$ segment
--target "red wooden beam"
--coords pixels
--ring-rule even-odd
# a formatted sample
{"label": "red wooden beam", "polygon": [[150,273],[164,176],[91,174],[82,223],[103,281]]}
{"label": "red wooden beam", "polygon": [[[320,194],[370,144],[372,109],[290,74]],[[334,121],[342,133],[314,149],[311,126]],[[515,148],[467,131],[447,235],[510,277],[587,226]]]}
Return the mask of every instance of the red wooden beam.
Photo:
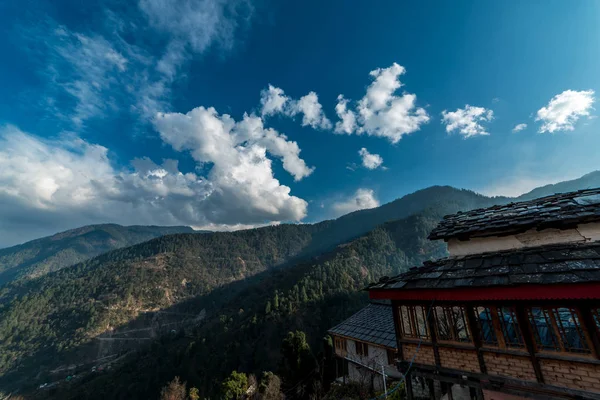
{"label": "red wooden beam", "polygon": [[457,301],[498,300],[551,300],[574,299],[600,299],[600,283],[581,283],[576,284],[534,285],[526,285],[502,287],[480,287],[474,288],[466,287],[447,289],[415,289],[409,290],[395,289],[374,289],[369,291],[370,299],[413,300],[432,300]]}

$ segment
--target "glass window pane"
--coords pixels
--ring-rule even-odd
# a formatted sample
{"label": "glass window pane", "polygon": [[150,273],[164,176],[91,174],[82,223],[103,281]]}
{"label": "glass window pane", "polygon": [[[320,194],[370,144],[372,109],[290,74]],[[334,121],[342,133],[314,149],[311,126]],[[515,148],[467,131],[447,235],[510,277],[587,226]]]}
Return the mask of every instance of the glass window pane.
{"label": "glass window pane", "polygon": [[416,330],[418,337],[423,338],[428,338],[428,332],[427,325],[425,308],[421,306],[415,306],[415,310],[416,316],[415,321],[417,325]]}
{"label": "glass window pane", "polygon": [[491,312],[489,307],[476,307],[474,310],[477,321],[479,326],[480,334],[480,339],[483,345],[494,346],[498,346],[498,343],[495,330],[493,325]]}
{"label": "glass window pane", "polygon": [[448,320],[448,316],[444,307],[437,306],[434,309],[436,319],[437,329],[438,335],[440,340],[452,340],[450,325],[450,321]]}
{"label": "glass window pane", "polygon": [[552,324],[550,316],[547,310],[539,307],[532,307],[529,311],[529,318],[532,329],[538,350],[545,350],[558,351],[560,348]]}
{"label": "glass window pane", "polygon": [[567,308],[555,308],[552,310],[559,330],[559,332],[565,351],[580,353],[589,353],[590,351],[586,338],[581,326],[577,312],[575,309]]}
{"label": "glass window pane", "polygon": [[402,331],[402,337],[414,337],[414,334],[412,333],[411,326],[411,321],[409,313],[408,308],[407,306],[401,306],[400,309],[400,323]]}
{"label": "glass window pane", "polygon": [[466,342],[470,341],[470,337],[468,329],[466,322],[465,312],[463,307],[452,307],[451,311],[456,340],[463,342]]}
{"label": "glass window pane", "polygon": [[514,308],[508,307],[498,308],[498,314],[502,331],[507,348],[508,347],[520,348],[524,347],[522,335],[517,321],[516,314]]}

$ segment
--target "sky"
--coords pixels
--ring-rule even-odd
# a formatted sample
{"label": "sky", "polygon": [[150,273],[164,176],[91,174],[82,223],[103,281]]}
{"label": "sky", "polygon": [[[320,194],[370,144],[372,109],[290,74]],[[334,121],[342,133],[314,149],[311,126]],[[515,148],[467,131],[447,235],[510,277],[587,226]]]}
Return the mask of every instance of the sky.
{"label": "sky", "polygon": [[187,225],[200,229],[228,230],[291,222],[309,223],[380,205],[430,185],[450,185],[486,194],[516,196],[541,185],[575,178],[600,168],[596,99],[600,84],[600,3],[596,1],[340,1],[162,0],[103,0],[92,2],[58,0],[9,0],[0,2],[0,248],[83,225],[97,223]]}

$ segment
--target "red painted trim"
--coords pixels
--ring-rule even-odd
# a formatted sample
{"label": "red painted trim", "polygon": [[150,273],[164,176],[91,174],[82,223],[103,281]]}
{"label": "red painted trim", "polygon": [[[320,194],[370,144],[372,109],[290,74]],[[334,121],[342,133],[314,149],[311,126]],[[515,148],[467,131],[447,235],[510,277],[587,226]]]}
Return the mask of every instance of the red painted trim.
{"label": "red painted trim", "polygon": [[463,301],[486,300],[530,300],[579,299],[600,299],[600,283],[581,283],[576,284],[536,285],[527,285],[503,287],[460,288],[446,289],[415,289],[411,290],[393,289],[374,289],[369,291],[370,299],[413,300],[432,300]]}

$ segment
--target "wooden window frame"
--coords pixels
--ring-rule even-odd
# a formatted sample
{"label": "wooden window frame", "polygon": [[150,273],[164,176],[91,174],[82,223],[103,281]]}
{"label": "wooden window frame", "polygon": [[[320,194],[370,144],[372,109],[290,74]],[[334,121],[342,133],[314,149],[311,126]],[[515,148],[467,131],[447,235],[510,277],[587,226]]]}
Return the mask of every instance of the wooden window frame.
{"label": "wooden window frame", "polygon": [[[397,310],[399,318],[400,335],[402,339],[431,341],[431,332],[430,332],[427,320],[427,306],[420,304],[402,304],[398,306]],[[411,330],[407,333],[407,326]]]}
{"label": "wooden window frame", "polygon": [[337,336],[335,336],[334,339],[334,345],[336,350],[340,350],[342,352],[347,352],[347,341],[345,338]]}
{"label": "wooden window frame", "polygon": [[355,340],[355,346],[356,354],[360,356],[367,357],[369,356],[368,345],[368,343]]}
{"label": "wooden window frame", "polygon": [[[436,334],[437,340],[444,343],[471,344],[473,343],[472,333],[468,325],[466,314],[466,305],[455,305],[445,304],[441,305],[433,306],[433,310]],[[455,309],[459,309],[464,331],[467,334],[465,340],[461,339],[456,323],[456,318]],[[440,329],[441,325],[440,320],[440,315],[439,310],[448,323],[449,334],[449,338],[443,338]]]}
{"label": "wooden window frame", "polygon": [[[519,323],[517,316],[517,311],[515,306],[505,305],[496,306],[498,320],[501,330],[504,345],[506,349],[526,349],[525,340],[522,328]],[[507,323],[506,319],[504,317],[505,313],[504,309],[507,309],[510,314],[511,323],[514,330],[518,335],[518,344],[508,343],[508,339],[509,335]]]}
{"label": "wooden window frame", "polygon": [[[594,357],[594,349],[590,334],[587,330],[583,321],[583,315],[581,310],[577,307],[570,305],[556,304],[550,305],[532,305],[526,307],[529,322],[533,336],[535,349],[537,353],[544,354],[560,354],[569,356],[584,357]],[[575,348],[568,347],[568,343],[565,342],[566,332],[565,328],[562,322],[557,319],[557,314],[559,309],[567,309],[575,322],[576,331],[580,341],[585,346],[579,351]],[[540,344],[541,340],[537,327],[533,322],[533,308],[540,308],[549,329],[552,329],[552,336],[553,348],[544,347]],[[596,316],[598,309],[592,311],[592,316],[597,324]]]}
{"label": "wooden window frame", "polygon": [[398,358],[398,354],[396,350],[386,349],[387,359],[388,365],[395,365]]}
{"label": "wooden window frame", "polygon": [[[479,333],[479,338],[482,348],[500,348],[500,343],[496,325],[494,318],[492,309],[495,307],[488,305],[473,305],[472,308],[474,313],[475,319]],[[484,336],[483,330],[483,326],[481,322],[480,313],[480,308],[485,309],[485,313],[490,323],[490,331],[493,335],[492,341],[490,344],[490,340],[486,340]]]}

